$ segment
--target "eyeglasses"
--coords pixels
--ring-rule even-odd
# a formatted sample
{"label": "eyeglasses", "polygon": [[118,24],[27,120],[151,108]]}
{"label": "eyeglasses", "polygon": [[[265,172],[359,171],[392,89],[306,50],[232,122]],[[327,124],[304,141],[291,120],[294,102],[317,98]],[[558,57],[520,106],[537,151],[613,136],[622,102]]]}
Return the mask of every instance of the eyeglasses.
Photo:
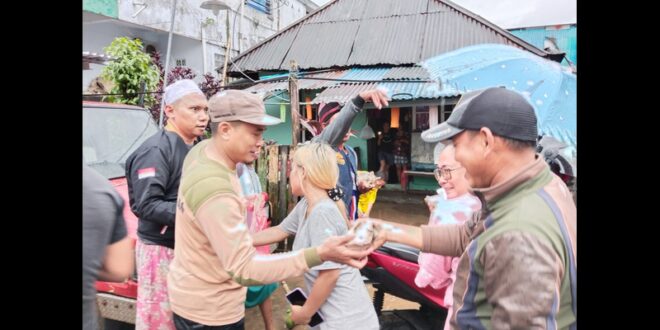
{"label": "eyeglasses", "polygon": [[433,172],[435,176],[436,180],[441,180],[439,179],[444,178],[446,180],[451,180],[452,176],[451,172],[459,169],[463,167],[461,166],[452,169],[446,167],[436,168]]}

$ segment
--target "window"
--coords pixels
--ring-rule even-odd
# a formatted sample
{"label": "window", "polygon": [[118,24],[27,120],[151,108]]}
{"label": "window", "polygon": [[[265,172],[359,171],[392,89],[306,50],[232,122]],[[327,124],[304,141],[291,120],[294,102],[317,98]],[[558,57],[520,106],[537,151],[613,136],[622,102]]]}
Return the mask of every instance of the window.
{"label": "window", "polygon": [[176,66],[186,66],[186,60],[184,59],[176,59]]}
{"label": "window", "polygon": [[224,65],[224,54],[214,53],[214,66],[215,68],[220,70],[221,73],[222,68]]}
{"label": "window", "polygon": [[454,107],[455,107],[455,104],[447,104],[443,106],[439,120],[440,123],[445,121],[448,119],[452,112]]}
{"label": "window", "polygon": [[271,0],[246,0],[246,4],[251,7],[256,9],[257,10],[266,14],[270,15],[271,4]]}
{"label": "window", "polygon": [[429,106],[415,106],[414,110],[413,121],[414,119],[413,126],[413,132],[419,132],[425,130],[429,128]]}

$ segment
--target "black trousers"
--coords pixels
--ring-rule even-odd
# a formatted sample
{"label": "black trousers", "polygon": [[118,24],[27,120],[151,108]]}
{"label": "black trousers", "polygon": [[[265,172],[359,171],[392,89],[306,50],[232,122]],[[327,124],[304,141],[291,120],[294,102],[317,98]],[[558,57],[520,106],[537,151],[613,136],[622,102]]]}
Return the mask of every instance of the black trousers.
{"label": "black trousers", "polygon": [[184,318],[180,316],[173,312],[173,318],[174,324],[177,330],[239,330],[244,330],[244,318],[235,323],[227,325],[215,326],[211,326],[200,324],[190,320]]}

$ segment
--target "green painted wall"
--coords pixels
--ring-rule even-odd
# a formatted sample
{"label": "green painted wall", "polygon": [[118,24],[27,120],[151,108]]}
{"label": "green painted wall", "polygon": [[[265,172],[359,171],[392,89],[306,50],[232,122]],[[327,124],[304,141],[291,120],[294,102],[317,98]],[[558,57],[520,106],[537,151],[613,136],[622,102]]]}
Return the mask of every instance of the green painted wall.
{"label": "green painted wall", "polygon": [[[357,137],[351,136],[347,143],[349,145],[354,148],[359,146],[359,157],[360,161],[359,168],[360,170],[367,169],[367,140]],[[364,126],[367,121],[366,111],[361,111],[356,117],[353,122],[351,129],[359,132]]]}
{"label": "green painted wall", "polygon": [[[267,114],[285,120],[283,123],[268,127],[263,136],[264,140],[274,140],[281,145],[291,145],[291,113],[288,101],[288,95],[285,91],[284,93],[276,93],[276,95],[286,100],[275,97],[268,98],[264,101]],[[280,103],[284,103],[284,118],[281,117]]]}
{"label": "green painted wall", "polygon": [[117,19],[118,17],[118,7],[117,0],[83,0],[83,10],[102,15],[110,17]]}
{"label": "green painted wall", "polygon": [[[276,92],[275,96],[269,98],[264,101],[266,108],[266,112],[270,115],[281,118],[281,107],[280,103],[284,104],[284,114],[285,122],[277,125],[268,127],[264,134],[264,140],[275,140],[277,144],[286,145],[291,145],[291,116],[290,107],[288,101],[288,94],[285,90],[281,92]],[[359,146],[360,169],[367,169],[367,145],[366,140],[355,137],[351,137],[347,144],[354,148]],[[358,131],[367,123],[366,112],[362,111],[355,119],[351,128]]]}
{"label": "green painted wall", "polygon": [[437,190],[440,186],[436,179],[432,177],[426,177],[414,176],[412,180],[409,184],[409,188],[410,190],[433,191]]}

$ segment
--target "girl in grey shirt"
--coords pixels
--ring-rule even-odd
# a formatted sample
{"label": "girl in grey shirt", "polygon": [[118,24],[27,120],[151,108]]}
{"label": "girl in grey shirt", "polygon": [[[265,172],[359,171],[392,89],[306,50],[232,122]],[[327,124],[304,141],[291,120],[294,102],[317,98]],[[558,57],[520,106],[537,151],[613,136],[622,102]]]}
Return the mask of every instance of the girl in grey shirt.
{"label": "girl in grey shirt", "polygon": [[[299,147],[294,154],[290,176],[292,194],[304,197],[281,224],[258,233],[253,236],[255,246],[276,243],[291,235],[296,234],[292,250],[297,250],[320,245],[327,237],[345,235],[348,231],[348,222],[341,197],[335,189],[338,173],[336,153],[329,145],[313,142]],[[307,302],[302,306],[292,306],[292,320],[298,324],[307,324],[314,313],[319,311],[325,321],[311,329],[339,329],[343,330],[356,329],[379,329],[378,320],[367,290],[358,269],[332,262],[325,262],[306,272],[304,276],[307,289]]]}

